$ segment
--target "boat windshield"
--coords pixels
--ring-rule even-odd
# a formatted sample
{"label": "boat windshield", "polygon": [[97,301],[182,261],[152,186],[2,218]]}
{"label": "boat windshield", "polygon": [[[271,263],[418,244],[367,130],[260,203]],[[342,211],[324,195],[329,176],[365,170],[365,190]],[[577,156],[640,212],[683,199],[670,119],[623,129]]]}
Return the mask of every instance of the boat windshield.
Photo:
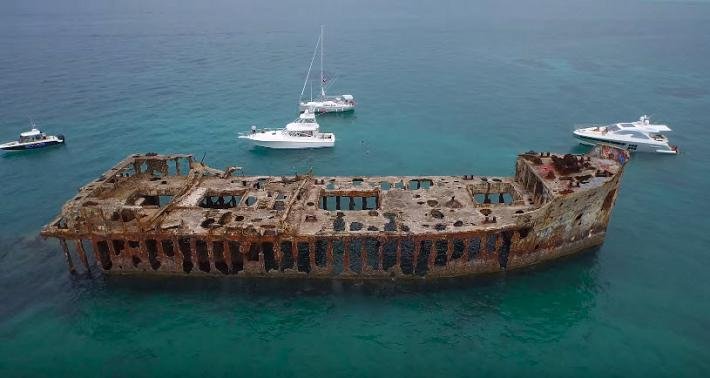
{"label": "boat windshield", "polygon": [[44,135],[42,134],[37,134],[39,135],[21,136],[19,139],[19,143],[24,143],[31,142],[44,139]]}
{"label": "boat windshield", "polygon": [[605,128],[605,130],[608,132],[614,132],[620,130],[620,128],[616,125],[610,125]]}
{"label": "boat windshield", "polygon": [[35,128],[32,129],[32,130],[25,132],[20,133],[19,143],[23,143],[32,142],[32,141],[45,139],[45,134],[41,131]]}
{"label": "boat windshield", "polygon": [[289,131],[289,136],[298,137],[313,137],[313,131]]}

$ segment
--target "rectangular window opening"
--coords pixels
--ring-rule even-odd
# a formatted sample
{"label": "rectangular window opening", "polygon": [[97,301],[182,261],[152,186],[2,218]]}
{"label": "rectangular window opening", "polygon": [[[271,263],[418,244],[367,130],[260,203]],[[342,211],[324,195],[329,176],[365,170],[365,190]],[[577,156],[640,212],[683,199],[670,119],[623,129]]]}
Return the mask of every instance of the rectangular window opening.
{"label": "rectangular window opening", "polygon": [[238,194],[230,194],[208,195],[204,196],[199,202],[199,206],[203,208],[218,209],[226,209],[235,208],[239,205],[242,200],[242,194],[240,193]]}
{"label": "rectangular window opening", "polygon": [[451,257],[453,261],[460,258],[463,257],[465,249],[465,245],[464,240],[460,239],[454,239],[453,242],[453,248]]}
{"label": "rectangular window opening", "polygon": [[435,261],[435,265],[440,266],[445,266],[447,262],[447,256],[448,240],[438,240],[435,242],[436,254]]}
{"label": "rectangular window opening", "polygon": [[317,239],[315,245],[315,260],[317,267],[327,267],[327,253],[328,241],[323,239]]}
{"label": "rectangular window opening", "polygon": [[235,241],[228,241],[228,253],[230,253],[232,265],[232,272],[238,272],[243,270],[243,256],[240,250],[240,243]]}
{"label": "rectangular window opening", "polygon": [[433,185],[433,181],[430,179],[413,179],[408,182],[408,189],[411,190],[417,190],[422,189],[426,190],[431,188]]}
{"label": "rectangular window opening", "polygon": [[403,239],[401,242],[401,263],[400,267],[403,274],[407,274],[410,275],[414,273],[414,256],[415,242],[411,239]]}
{"label": "rectangular window opening", "polygon": [[342,273],[344,270],[344,243],[342,239],[337,239],[332,241],[333,245],[333,270],[335,275]]}
{"label": "rectangular window opening", "polygon": [[396,264],[397,240],[386,240],[383,246],[383,270],[387,271],[389,269],[395,266]]}
{"label": "rectangular window opening", "polygon": [[198,239],[196,242],[196,257],[198,264],[198,268],[202,271],[206,272],[210,272],[210,264],[208,251],[207,247],[207,243],[203,240]]}
{"label": "rectangular window opening", "polygon": [[480,250],[480,246],[481,238],[479,237],[474,237],[470,239],[469,238],[468,251],[469,257],[469,261],[475,259],[477,256]]}
{"label": "rectangular window opening", "polygon": [[422,276],[426,275],[428,272],[428,266],[429,256],[431,252],[432,248],[433,242],[429,240],[424,240],[420,242],[420,249],[419,254],[417,258],[416,265],[416,274]]}
{"label": "rectangular window opening", "polygon": [[320,209],[330,211],[349,211],[372,210],[379,208],[379,198],[377,193],[375,191],[369,195],[363,196],[339,196],[321,195],[319,203]]}
{"label": "rectangular window opening", "polygon": [[169,257],[173,257],[174,255],[174,248],[172,240],[168,239],[161,241],[162,246],[164,254]]}
{"label": "rectangular window opening", "polygon": [[288,269],[294,269],[293,248],[293,243],[290,241],[282,241],[280,244],[281,254],[282,252],[281,266],[281,270]]}
{"label": "rectangular window opening", "polygon": [[264,257],[264,267],[266,271],[274,270],[278,269],[275,256],[274,245],[272,242],[263,242],[261,245],[262,252]]}
{"label": "rectangular window opening", "polygon": [[224,274],[229,274],[229,268],[226,263],[225,258],[224,243],[220,241],[218,242],[212,242],[214,263],[217,270]]}
{"label": "rectangular window opening", "polygon": [[300,242],[296,244],[298,253],[297,258],[297,266],[299,271],[309,273],[311,268],[310,265],[310,256],[309,254],[310,250],[309,243],[305,242]]}
{"label": "rectangular window opening", "polygon": [[495,234],[489,234],[487,238],[486,245],[486,252],[491,253],[495,252],[496,251],[496,247],[497,235]]}
{"label": "rectangular window opening", "polygon": [[97,244],[98,254],[99,260],[104,270],[111,270],[112,264],[110,254],[109,246],[107,241],[98,241]]}
{"label": "rectangular window opening", "polygon": [[355,239],[351,241],[350,246],[349,254],[350,270],[355,273],[362,273],[362,258],[361,256],[363,239]]}

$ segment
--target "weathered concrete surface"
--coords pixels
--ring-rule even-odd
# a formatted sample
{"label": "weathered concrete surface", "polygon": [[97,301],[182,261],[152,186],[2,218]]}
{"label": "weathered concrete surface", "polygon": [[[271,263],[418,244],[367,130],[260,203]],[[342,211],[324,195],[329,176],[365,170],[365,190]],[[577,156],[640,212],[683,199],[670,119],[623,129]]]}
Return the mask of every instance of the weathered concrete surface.
{"label": "weathered concrete surface", "polygon": [[76,240],[76,253],[86,270],[90,265],[82,240],[89,242],[96,264],[107,273],[130,273],[296,277],[368,278],[442,277],[491,273],[524,267],[602,244],[628,152],[603,145],[584,155],[559,155],[531,152],[518,156],[515,177],[442,176],[410,177],[315,177],[311,175],[280,177],[235,175],[240,169],[215,170],[193,160],[191,155],[132,155],[80,190],[77,196],[65,204],[59,216],[41,230],[42,236],[59,238],[71,271],[76,270],[66,240]]}

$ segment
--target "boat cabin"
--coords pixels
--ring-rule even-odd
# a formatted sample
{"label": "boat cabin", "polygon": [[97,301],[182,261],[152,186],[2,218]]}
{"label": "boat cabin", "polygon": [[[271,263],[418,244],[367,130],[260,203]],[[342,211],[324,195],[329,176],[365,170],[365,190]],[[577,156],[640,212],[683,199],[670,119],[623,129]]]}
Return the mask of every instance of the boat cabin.
{"label": "boat cabin", "polygon": [[46,139],[46,137],[45,133],[44,133],[39,130],[35,128],[31,130],[26,132],[22,132],[18,141],[18,143],[28,143],[40,140],[42,140]]}

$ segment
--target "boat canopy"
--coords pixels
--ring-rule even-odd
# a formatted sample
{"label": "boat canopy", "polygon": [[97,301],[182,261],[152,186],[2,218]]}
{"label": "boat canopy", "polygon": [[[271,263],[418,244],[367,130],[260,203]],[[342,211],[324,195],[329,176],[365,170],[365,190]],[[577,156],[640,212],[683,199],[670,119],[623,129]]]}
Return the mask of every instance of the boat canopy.
{"label": "boat canopy", "polygon": [[650,117],[646,115],[644,115],[639,118],[639,121],[632,123],[635,125],[648,131],[659,133],[657,132],[672,131],[668,126],[660,124],[651,124]]}
{"label": "boat canopy", "polygon": [[311,112],[308,110],[306,110],[306,111],[300,114],[299,117],[300,120],[304,120],[306,122],[315,122],[315,114]]}
{"label": "boat canopy", "polygon": [[23,132],[19,135],[22,137],[30,137],[37,136],[41,135],[41,131],[35,128],[34,128],[29,131],[25,132]]}
{"label": "boat canopy", "polygon": [[659,125],[648,124],[650,125],[643,125],[642,128],[647,130],[651,132],[657,132],[655,133],[661,132],[665,132],[670,131],[672,130],[668,127],[669,126],[657,124]]}
{"label": "boat canopy", "polygon": [[629,129],[634,129],[643,131],[648,132],[657,133],[671,131],[671,130],[667,125],[657,124],[642,123],[638,122],[632,123],[620,123],[607,126],[606,130],[610,132],[615,132],[620,130]]}
{"label": "boat canopy", "polygon": [[349,94],[346,94],[342,95],[342,97],[343,99],[352,101],[355,98],[351,95]]}
{"label": "boat canopy", "polygon": [[286,130],[292,132],[316,131],[319,129],[319,125],[316,123],[307,123],[293,122],[286,125]]}

